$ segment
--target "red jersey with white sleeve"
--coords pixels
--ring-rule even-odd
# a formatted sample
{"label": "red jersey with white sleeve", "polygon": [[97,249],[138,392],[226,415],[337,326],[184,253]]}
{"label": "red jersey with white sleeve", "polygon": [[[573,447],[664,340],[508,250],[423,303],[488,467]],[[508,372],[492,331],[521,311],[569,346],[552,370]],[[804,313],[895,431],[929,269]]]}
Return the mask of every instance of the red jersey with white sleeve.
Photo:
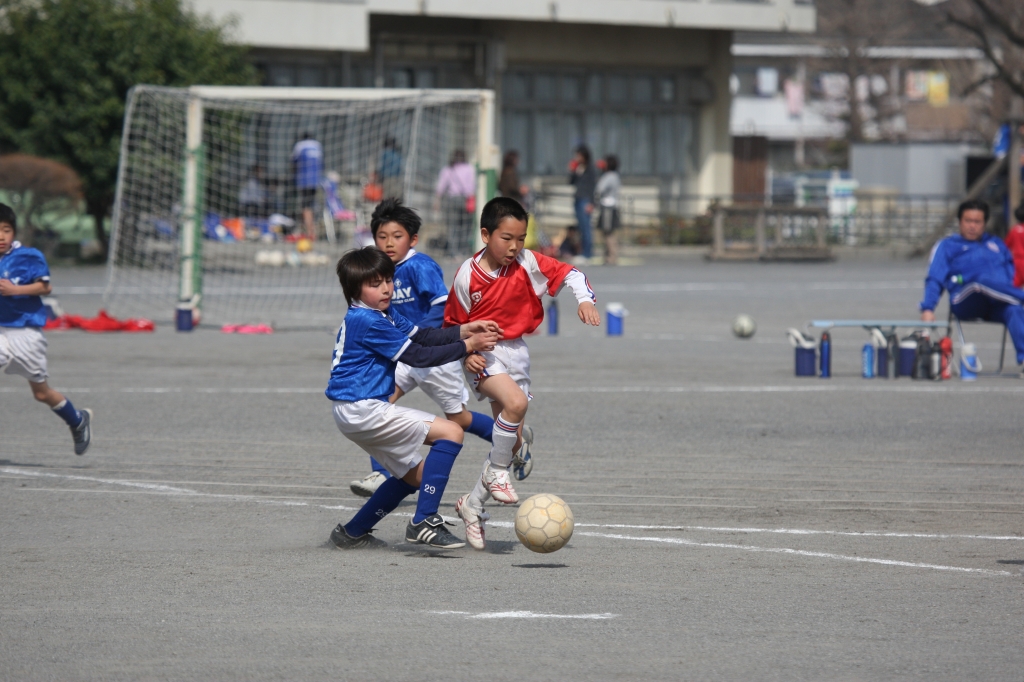
{"label": "red jersey with white sleeve", "polygon": [[462,325],[472,321],[490,320],[495,322],[503,329],[505,341],[519,338],[536,330],[543,321],[544,311],[541,299],[545,293],[555,297],[565,284],[572,289],[578,301],[596,303],[596,296],[584,274],[570,265],[524,248],[517,256],[515,261],[493,273],[487,272],[480,266],[483,249],[466,261],[457,272],[444,311],[444,326]]}
{"label": "red jersey with white sleeve", "polygon": [[1009,231],[1005,240],[1006,245],[1012,254],[1015,266],[1015,276],[1013,285],[1019,288],[1024,287],[1024,223],[1016,225]]}

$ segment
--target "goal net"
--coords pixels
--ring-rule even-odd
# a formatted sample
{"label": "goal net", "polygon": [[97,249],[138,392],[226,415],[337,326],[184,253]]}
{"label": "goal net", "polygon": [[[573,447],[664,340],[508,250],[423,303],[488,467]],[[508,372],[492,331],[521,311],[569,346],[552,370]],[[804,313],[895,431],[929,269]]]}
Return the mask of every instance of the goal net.
{"label": "goal net", "polygon": [[[424,218],[420,246],[447,255],[467,254],[474,244],[476,213],[494,191],[493,93],[489,91],[220,87],[199,86],[186,89],[138,86],[128,96],[114,209],[105,300],[106,308],[115,316],[143,316],[165,322],[176,318],[181,329],[183,314],[213,324],[272,324],[277,328],[337,324],[346,308],[334,269],[344,251],[373,242],[367,231],[373,208],[382,197],[398,196]],[[436,197],[435,188],[442,170],[460,153],[477,169],[471,202],[456,196]]]}

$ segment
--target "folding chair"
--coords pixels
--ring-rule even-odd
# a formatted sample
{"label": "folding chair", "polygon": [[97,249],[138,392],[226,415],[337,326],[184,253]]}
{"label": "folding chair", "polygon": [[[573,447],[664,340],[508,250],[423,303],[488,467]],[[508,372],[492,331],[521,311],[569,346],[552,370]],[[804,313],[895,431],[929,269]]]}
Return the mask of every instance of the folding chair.
{"label": "folding chair", "polygon": [[[962,321],[950,310],[949,317],[949,325],[951,329],[955,325],[961,348],[966,344],[961,324]],[[1005,355],[1008,332],[1006,325],[1002,325],[1003,329],[1002,343],[1001,347],[999,365],[995,373],[997,375],[1001,374],[1004,364]],[[995,324],[1003,324],[998,322],[992,322],[980,318],[969,320],[963,320],[963,322],[973,323],[977,322]]]}

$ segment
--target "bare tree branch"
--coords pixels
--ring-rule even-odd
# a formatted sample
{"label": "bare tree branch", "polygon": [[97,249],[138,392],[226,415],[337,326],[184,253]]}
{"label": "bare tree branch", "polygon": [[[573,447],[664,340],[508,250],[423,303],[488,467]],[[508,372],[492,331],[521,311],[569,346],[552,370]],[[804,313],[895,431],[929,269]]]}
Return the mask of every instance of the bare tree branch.
{"label": "bare tree branch", "polygon": [[1002,14],[985,0],[969,0],[982,14],[990,25],[1003,35],[1012,43],[1024,49],[1024,33],[1015,30],[1009,17]]}

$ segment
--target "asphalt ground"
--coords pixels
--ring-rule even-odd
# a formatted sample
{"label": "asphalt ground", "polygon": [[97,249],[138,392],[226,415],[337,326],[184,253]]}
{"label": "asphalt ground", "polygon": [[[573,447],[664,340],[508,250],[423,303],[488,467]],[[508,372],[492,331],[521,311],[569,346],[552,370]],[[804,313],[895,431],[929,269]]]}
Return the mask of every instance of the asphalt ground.
{"label": "asphalt ground", "polygon": [[[388,550],[341,552],[328,546],[329,532],[360,505],[347,483],[367,473],[367,458],[337,432],[323,394],[334,340],[329,329],[243,337],[203,328],[185,335],[162,326],[152,335],[49,334],[51,383],[95,413],[93,447],[75,458],[66,426],[33,400],[19,377],[0,376],[0,679],[695,680],[1021,679],[1024,612],[1024,380],[1002,377],[940,383],[860,379],[861,330],[836,331],[833,379],[796,378],[785,329],[815,318],[903,318],[915,316],[925,264],[880,254],[846,254],[832,264],[721,264],[686,253],[644,256],[642,266],[587,269],[601,303],[621,302],[629,309],[624,336],[610,338],[575,321],[573,300],[562,294],[560,335],[530,338],[535,396],[527,418],[537,433],[534,474],[516,487],[522,495],[555,492],[572,505],[578,526],[569,546],[551,555],[532,554],[515,540],[512,509],[492,507],[487,550],[428,551],[403,543],[411,502],[377,526]],[[54,271],[55,291],[70,312],[95,313],[103,271],[67,269]],[[443,514],[473,484],[487,447],[469,435],[444,499]],[[1000,329],[982,324],[966,329],[989,368],[998,356]],[[755,316],[759,329],[752,340],[733,339],[729,323],[741,311]],[[437,410],[416,391],[403,404]]]}

